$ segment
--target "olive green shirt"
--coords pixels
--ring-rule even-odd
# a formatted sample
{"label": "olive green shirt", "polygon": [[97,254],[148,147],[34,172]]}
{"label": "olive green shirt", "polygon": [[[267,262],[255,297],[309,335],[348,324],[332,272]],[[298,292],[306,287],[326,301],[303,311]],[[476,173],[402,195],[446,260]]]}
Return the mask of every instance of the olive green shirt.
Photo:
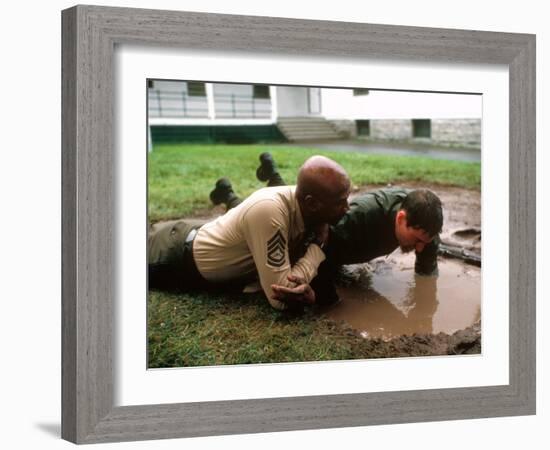
{"label": "olive green shirt", "polygon": [[[360,195],[350,202],[350,211],[332,228],[328,246],[326,250],[327,260],[334,266],[366,262],[378,257],[390,254],[398,247],[399,243],[395,235],[395,217],[410,189],[394,188],[386,188]],[[422,252],[416,254],[415,272],[421,274],[437,274],[437,251],[440,239],[436,236],[433,241],[424,248]]]}

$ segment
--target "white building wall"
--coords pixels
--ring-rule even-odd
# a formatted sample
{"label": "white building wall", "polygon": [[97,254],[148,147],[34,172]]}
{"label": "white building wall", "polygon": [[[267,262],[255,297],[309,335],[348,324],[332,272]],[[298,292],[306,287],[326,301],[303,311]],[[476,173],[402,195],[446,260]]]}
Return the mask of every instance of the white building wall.
{"label": "white building wall", "polygon": [[213,83],[215,111],[217,119],[230,118],[271,118],[271,99],[254,98],[254,89],[252,84],[225,84]]}
{"label": "white building wall", "polygon": [[224,84],[217,83],[213,85],[215,113],[216,118],[233,118],[245,116],[250,108],[250,106],[244,102],[244,98],[251,98],[253,93],[253,89],[252,85]]}
{"label": "white building wall", "polygon": [[307,87],[295,87],[277,86],[277,117],[303,117],[309,115]]}
{"label": "white building wall", "polygon": [[454,119],[481,118],[482,110],[482,95],[452,94],[407,92],[379,91],[370,90],[368,95],[354,96],[352,89],[344,89],[322,88],[323,116],[330,119]]}

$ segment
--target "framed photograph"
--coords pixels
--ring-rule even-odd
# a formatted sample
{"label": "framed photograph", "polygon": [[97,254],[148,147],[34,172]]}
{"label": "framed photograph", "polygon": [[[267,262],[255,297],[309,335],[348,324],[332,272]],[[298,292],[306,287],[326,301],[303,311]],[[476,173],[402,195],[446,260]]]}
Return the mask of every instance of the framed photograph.
{"label": "framed photograph", "polygon": [[[63,10],[63,300],[62,437],[75,443],[90,443],[535,414],[535,40],[532,35],[85,6]],[[171,220],[211,220],[230,210],[224,178],[239,201],[264,185],[265,153],[271,157],[285,183],[293,184],[301,164],[312,154],[322,154],[340,163],[351,176],[352,200],[403,181],[406,188],[429,187],[454,214],[444,221],[459,226],[441,230],[441,248],[483,235],[483,246],[459,255],[474,262],[467,271],[445,258],[438,282],[414,278],[414,259],[399,258],[356,268],[339,281],[337,292],[345,300],[328,311],[291,317],[277,310],[260,294],[242,294],[242,288],[253,290],[251,281],[233,293],[168,293],[151,287],[151,247],[146,238]],[[454,292],[469,290],[472,305],[460,304],[467,320],[444,308]],[[340,307],[367,291],[368,315]],[[298,115],[309,124],[305,137],[295,130]],[[454,285],[444,277],[458,267],[461,283]],[[403,274],[386,280],[383,275],[397,265]],[[391,341],[413,333],[424,346],[410,346],[415,338]],[[367,316],[371,322],[350,324],[351,317]],[[414,164],[397,152],[415,152]],[[456,322],[435,321],[435,312]],[[469,161],[436,162],[451,156]],[[272,265],[279,262],[277,252],[270,253]],[[377,173],[376,165],[392,169]]]}
{"label": "framed photograph", "polygon": [[[147,316],[148,368],[165,368],[425,356],[481,354],[481,123],[483,109],[494,120],[485,125],[487,134],[498,116],[506,129],[506,104],[502,113],[489,110],[491,92],[482,86],[484,78],[506,89],[506,74],[469,69],[470,79],[482,93],[454,93],[382,90],[369,83],[369,89],[151,79],[147,80],[147,120],[149,140],[147,170],[150,280]],[[270,230],[263,239],[244,235],[246,247],[236,238],[241,228],[238,217],[252,214],[257,203],[244,202],[251,193],[279,196],[295,183],[301,164],[318,153],[338,163],[346,170],[354,187],[349,195],[350,211],[341,211],[324,252],[326,256],[311,283],[316,292],[315,307],[292,311],[263,291],[261,279],[286,277],[282,248],[280,265],[276,257],[280,247],[270,243],[272,235],[278,236],[278,229]],[[216,279],[202,289],[190,289],[192,280],[179,261],[169,277],[159,278],[173,241],[165,239],[168,232],[176,234],[190,227],[198,231],[193,240],[193,249],[209,245],[207,260],[194,254],[195,264],[210,276],[227,278],[231,283]],[[408,233],[394,233],[396,213],[408,198],[426,211],[423,227],[433,229],[424,241],[411,245]],[[487,206],[487,226],[493,228],[492,220],[507,220],[505,207],[500,213],[495,204]],[[383,64],[369,64],[369,75],[361,74],[361,81],[370,83],[387,68]],[[124,329],[131,329],[133,301],[120,314],[130,318]],[[130,157],[121,165],[136,167],[131,161],[138,142],[128,146]],[[288,270],[300,270],[300,259],[288,257]],[[495,196],[490,187],[502,184],[488,175],[488,196]],[[117,115],[129,118],[134,107],[117,109]],[[173,54],[166,60],[173,73],[179,58]],[[211,231],[224,240],[223,245],[209,243]],[[264,272],[259,280],[252,260],[259,261]],[[493,264],[488,279],[506,270]],[[137,54],[120,59],[122,66],[137,58]],[[432,203],[417,196],[434,194]],[[226,261],[237,253],[244,261]],[[260,219],[251,223],[259,235]],[[261,255],[266,243],[273,253]],[[402,78],[408,70],[402,65],[398,73]],[[488,240],[503,241],[494,232]],[[139,191],[139,179],[129,192]],[[484,145],[495,147],[488,136]],[[475,87],[462,81],[463,89]],[[158,58],[154,70],[162,70]]]}

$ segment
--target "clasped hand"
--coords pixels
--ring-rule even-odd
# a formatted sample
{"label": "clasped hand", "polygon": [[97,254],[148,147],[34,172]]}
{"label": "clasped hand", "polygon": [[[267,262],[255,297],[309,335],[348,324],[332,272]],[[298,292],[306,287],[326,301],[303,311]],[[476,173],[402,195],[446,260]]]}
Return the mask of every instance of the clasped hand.
{"label": "clasped hand", "polygon": [[288,275],[288,280],[296,285],[294,287],[290,287],[277,285],[272,285],[271,287],[273,291],[273,298],[282,302],[288,305],[297,304],[306,304],[310,305],[315,303],[315,293],[311,286],[302,279],[293,275]]}

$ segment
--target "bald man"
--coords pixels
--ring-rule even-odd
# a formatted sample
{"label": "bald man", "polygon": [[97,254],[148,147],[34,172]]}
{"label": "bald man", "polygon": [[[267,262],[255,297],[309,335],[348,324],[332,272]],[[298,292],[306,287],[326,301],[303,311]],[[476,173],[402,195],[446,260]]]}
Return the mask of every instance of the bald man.
{"label": "bald man", "polygon": [[[435,194],[426,190],[416,190],[396,188],[386,188],[360,195],[351,202],[351,208],[337,224],[331,227],[329,243],[323,250],[328,258],[319,266],[318,274],[311,286],[294,277],[295,286],[272,286],[274,299],[282,298],[288,302],[290,296],[294,296],[293,302],[326,304],[338,301],[338,296],[333,282],[340,266],[365,262],[380,256],[389,254],[399,246],[404,252],[415,250],[416,255],[415,272],[420,275],[434,275],[438,274],[437,263],[437,254],[443,219],[441,202]],[[269,153],[262,153],[256,174],[259,181],[268,181],[268,186],[284,185],[284,181],[278,171],[275,162]],[[234,193],[228,179],[220,179],[210,197],[215,204],[224,203],[229,210],[241,201]]]}
{"label": "bald man", "polygon": [[308,283],[316,276],[318,267],[325,258],[323,248],[328,238],[329,225],[337,223],[349,208],[347,200],[350,192],[350,180],[344,169],[334,161],[322,156],[313,156],[306,161],[300,169],[296,186],[268,187],[257,191],[223,215],[207,223],[185,220],[173,221],[152,229],[148,240],[149,288],[174,288],[187,289],[231,285],[244,286],[255,279],[259,281],[269,303],[275,308],[281,310],[293,308],[293,297],[285,298],[284,293],[274,291],[273,286],[294,287],[298,284]]}

